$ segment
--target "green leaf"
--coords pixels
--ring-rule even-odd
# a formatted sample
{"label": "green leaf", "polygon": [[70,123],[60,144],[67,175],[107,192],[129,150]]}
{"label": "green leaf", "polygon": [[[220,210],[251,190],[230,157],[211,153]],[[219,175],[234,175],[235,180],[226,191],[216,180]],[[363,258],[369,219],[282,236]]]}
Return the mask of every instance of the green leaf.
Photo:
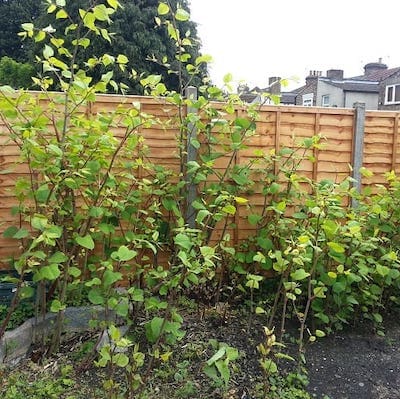
{"label": "green leaf", "polygon": [[85,283],[85,286],[90,287],[92,287],[94,285],[101,285],[101,280],[97,277],[95,277]]}
{"label": "green leaf", "polygon": [[324,331],[320,330],[316,330],[315,333],[316,336],[322,338],[320,337],[325,337],[326,335],[326,333]]}
{"label": "green leaf", "polygon": [[203,257],[206,258],[212,258],[215,254],[215,249],[214,247],[206,246],[202,246],[201,248],[200,246],[200,251]]}
{"label": "green leaf", "polygon": [[115,11],[118,7],[118,0],[107,0],[108,5],[114,9]]}
{"label": "green leaf", "polygon": [[346,286],[345,282],[341,281],[338,281],[334,283],[332,287],[333,291],[338,294],[346,290]]}
{"label": "green leaf", "polygon": [[332,239],[335,235],[338,229],[338,225],[335,221],[331,220],[325,220],[322,225],[322,227],[328,239]]}
{"label": "green leaf", "polygon": [[228,73],[224,75],[223,80],[224,83],[227,84],[231,82],[232,82],[233,78],[233,77],[232,73]]}
{"label": "green leaf", "polygon": [[246,118],[243,118],[239,117],[235,119],[235,125],[243,129],[248,129],[252,125],[252,121]]}
{"label": "green leaf", "polygon": [[34,27],[33,23],[23,23],[21,26],[23,30],[27,31],[28,32],[33,31]]}
{"label": "green leaf", "polygon": [[203,369],[204,373],[210,378],[214,381],[217,382],[219,381],[219,378],[216,367],[214,365],[208,366],[210,365],[206,365]]}
{"label": "green leaf", "polygon": [[383,321],[383,316],[382,318],[381,314],[377,313],[373,313],[372,315],[375,321],[375,322],[380,323],[384,322]]}
{"label": "green leaf", "polygon": [[170,10],[168,5],[166,3],[160,2],[158,6],[157,11],[158,15],[164,15],[168,14],[169,10]]}
{"label": "green leaf", "polygon": [[302,212],[297,212],[292,215],[292,217],[295,219],[302,219],[300,220],[308,219],[308,215],[306,213]]}
{"label": "green leaf", "polygon": [[261,248],[267,251],[271,250],[273,248],[273,244],[271,240],[269,238],[261,237],[257,237],[257,243],[260,247]]}
{"label": "green leaf", "polygon": [[105,301],[104,297],[101,292],[99,288],[93,288],[89,291],[88,296],[88,298],[91,303],[95,305],[103,305]]}
{"label": "green leaf", "polygon": [[71,276],[76,278],[80,276],[81,274],[81,270],[79,268],[72,266],[74,267],[70,267],[68,271]]}
{"label": "green leaf", "polygon": [[129,360],[128,356],[123,353],[118,353],[114,355],[112,359],[113,363],[114,363],[119,367],[124,368],[129,364]]}
{"label": "green leaf", "polygon": [[295,301],[297,299],[295,294],[291,293],[292,292],[287,292],[286,295],[287,298],[293,301]]}
{"label": "green leaf", "polygon": [[56,14],[56,19],[63,19],[68,18],[68,14],[64,9],[60,9]]}
{"label": "green leaf", "polygon": [[188,12],[182,8],[178,7],[176,12],[175,15],[176,20],[184,22],[184,21],[188,21],[190,16]]}
{"label": "green leaf", "polygon": [[93,240],[91,236],[88,233],[87,235],[83,237],[81,236],[77,236],[75,239],[76,243],[82,247],[91,250],[93,250],[95,245]]}
{"label": "green leaf", "polygon": [[268,191],[270,192],[268,193],[274,194],[278,194],[281,189],[281,188],[280,184],[276,183],[277,182],[272,182],[270,186]]}
{"label": "green leaf", "polygon": [[14,226],[9,226],[3,233],[3,237],[6,238],[14,238],[14,235],[19,231],[18,227]]}
{"label": "green leaf", "polygon": [[342,244],[335,242],[331,242],[333,241],[327,243],[327,244],[331,250],[337,253],[343,253],[345,252],[345,248]]}
{"label": "green leaf", "polygon": [[48,224],[48,220],[45,216],[37,214],[32,217],[31,222],[32,227],[37,230],[41,230],[41,231],[45,229],[45,226],[46,228]]}
{"label": "green leaf", "polygon": [[150,322],[145,325],[146,331],[146,336],[150,343],[155,343],[161,333],[161,329],[164,323],[164,319],[160,317],[154,317]]}
{"label": "green leaf", "polygon": [[249,200],[245,198],[241,197],[234,197],[235,202],[239,204],[239,205],[243,205],[248,203]]}
{"label": "green leaf", "polygon": [[260,362],[260,363],[262,367],[268,374],[272,374],[277,373],[278,369],[278,368],[275,362],[271,359],[266,359],[261,361]]}
{"label": "green leaf", "polygon": [[310,273],[306,272],[303,268],[301,268],[291,273],[291,275],[292,279],[296,281],[304,280],[306,278],[310,276]]}
{"label": "green leaf", "polygon": [[210,213],[209,211],[205,209],[200,209],[198,213],[196,218],[196,222],[200,224],[201,224],[208,215],[210,215]]}
{"label": "green leaf", "polygon": [[258,222],[263,218],[259,215],[255,214],[251,214],[248,216],[248,220],[250,224],[254,226],[258,224]]}
{"label": "green leaf", "polygon": [[226,352],[226,348],[225,346],[221,346],[217,352],[209,359],[207,361],[207,365],[213,365],[213,364],[224,356]]}
{"label": "green leaf", "polygon": [[66,307],[65,303],[64,306],[58,299],[54,299],[56,300],[53,300],[50,307],[50,311],[54,313],[57,313],[65,309]]}
{"label": "green leaf", "polygon": [[195,63],[196,67],[197,66],[202,63],[208,63],[212,61],[212,57],[209,55],[207,53],[196,58]]}
{"label": "green leaf", "polygon": [[390,270],[387,266],[385,266],[378,264],[376,267],[376,269],[377,273],[383,277],[387,276],[389,274]]}
{"label": "green leaf", "polygon": [[46,59],[48,59],[54,55],[54,51],[53,48],[46,44],[43,50],[43,57]]}
{"label": "green leaf", "polygon": [[330,322],[329,318],[326,314],[322,313],[317,313],[314,315],[324,323],[327,324]]}
{"label": "green leaf", "polygon": [[60,148],[60,147],[54,144],[48,144],[46,148],[52,153],[60,157],[63,155],[63,151]]}
{"label": "green leaf", "polygon": [[256,280],[251,279],[246,282],[246,286],[252,289],[259,289],[259,282]]}
{"label": "green leaf", "polygon": [[26,285],[21,288],[19,294],[20,294],[20,298],[23,299],[32,298],[35,292],[34,288],[30,286]]}
{"label": "green leaf", "polygon": [[63,252],[57,251],[49,257],[48,261],[50,262],[48,263],[55,263],[59,264],[64,262],[69,259],[68,258]]}
{"label": "green leaf", "polygon": [[143,289],[138,288],[134,287],[131,287],[128,291],[129,294],[131,299],[132,300],[136,302],[143,302],[144,300],[144,293]]}
{"label": "green leaf", "polygon": [[122,55],[124,54],[119,54],[117,57],[117,63],[122,64],[127,64],[129,61],[127,57],[128,56]]}
{"label": "green leaf", "polygon": [[45,39],[46,38],[46,34],[45,32],[41,30],[42,31],[40,31],[36,34],[35,39],[34,37],[35,42],[39,42]]}
{"label": "green leaf", "polygon": [[176,245],[187,250],[189,250],[191,249],[193,244],[192,243],[190,238],[186,235],[182,233],[179,233],[174,237],[174,241]]}
{"label": "green leaf", "polygon": [[102,280],[105,286],[110,286],[116,282],[121,280],[122,278],[122,274],[119,272],[115,272],[111,270],[106,270],[103,275],[103,276]]}
{"label": "green leaf", "polygon": [[125,300],[122,300],[116,305],[115,310],[118,316],[125,317],[128,315],[129,309],[129,304],[127,299],[125,297]]}
{"label": "green leaf", "polygon": [[137,251],[131,250],[130,250],[127,246],[123,245],[119,247],[118,251],[113,252],[111,255],[112,259],[124,262],[131,260],[137,255]]}
{"label": "green leaf", "polygon": [[215,365],[224,381],[226,387],[228,385],[230,378],[230,371],[227,362],[221,361],[219,361],[215,363]]}
{"label": "green leaf", "polygon": [[229,205],[225,205],[222,209],[222,213],[223,212],[229,215],[235,215],[236,211],[236,210],[235,206],[228,204]]}
{"label": "green leaf", "polygon": [[57,264],[50,264],[52,265],[44,266],[40,269],[40,275],[42,279],[46,279],[50,281],[54,281],[55,280],[59,277],[61,273]]}
{"label": "green leaf", "polygon": [[54,4],[50,4],[48,8],[47,9],[47,13],[50,14],[54,12],[57,8],[58,7]]}

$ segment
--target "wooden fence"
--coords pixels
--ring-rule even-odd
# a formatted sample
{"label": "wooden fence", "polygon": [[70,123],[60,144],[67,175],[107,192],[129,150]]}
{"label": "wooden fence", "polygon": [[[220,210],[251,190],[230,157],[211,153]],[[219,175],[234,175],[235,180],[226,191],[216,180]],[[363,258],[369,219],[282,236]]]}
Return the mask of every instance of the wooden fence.
{"label": "wooden fence", "polygon": [[[323,149],[313,152],[316,162],[303,161],[299,173],[316,180],[327,179],[341,181],[351,174],[361,184],[384,183],[383,173],[391,171],[400,172],[400,161],[399,124],[400,112],[376,111],[365,111],[363,104],[356,104],[354,109],[301,107],[297,106],[262,106],[256,124],[256,134],[249,139],[247,148],[236,154],[235,163],[242,164],[254,156],[254,151],[260,149],[267,151],[273,149],[277,151],[284,147],[296,147],[303,139],[318,135],[322,135]],[[18,253],[18,245],[15,240],[5,239],[2,234],[6,228],[19,222],[10,210],[18,204],[13,189],[17,178],[28,174],[26,165],[15,163],[19,155],[18,147],[8,139],[5,126],[0,123],[0,269],[8,268],[8,259]],[[179,165],[176,137],[179,131],[175,126],[168,127],[155,125],[141,131],[149,150],[149,160],[178,170]],[[140,103],[142,112],[156,116],[162,120],[166,120],[177,113],[174,107],[159,99],[147,97],[102,95],[98,97],[96,102],[87,106],[86,112],[94,114],[112,109],[122,103],[128,106],[134,102]],[[248,225],[244,216],[237,212],[235,230],[233,234],[235,242],[248,235],[252,227]],[[362,165],[375,173],[373,177],[363,180],[358,171]],[[222,171],[226,165],[223,159],[214,166]],[[256,197],[249,200],[257,202]],[[244,111],[237,109],[236,114]]]}

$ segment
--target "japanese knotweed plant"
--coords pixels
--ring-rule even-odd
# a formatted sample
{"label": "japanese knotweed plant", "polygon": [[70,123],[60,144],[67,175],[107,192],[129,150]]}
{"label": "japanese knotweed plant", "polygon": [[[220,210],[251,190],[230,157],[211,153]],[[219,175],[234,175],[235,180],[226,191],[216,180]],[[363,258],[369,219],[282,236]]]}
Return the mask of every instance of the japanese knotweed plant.
{"label": "japanese knotweed plant", "polygon": [[[139,129],[151,125],[151,118],[141,114],[138,106],[122,107],[94,114],[88,111],[97,94],[120,86],[112,79],[113,71],[105,72],[97,82],[90,77],[90,69],[95,66],[106,69],[115,64],[124,70],[128,61],[124,55],[113,56],[106,54],[99,58],[91,58],[81,65],[76,62],[79,49],[90,46],[90,35],[100,35],[109,40],[107,25],[111,22],[110,17],[120,6],[119,2],[110,0],[105,3],[95,3],[87,10],[80,9],[76,21],[66,10],[64,1],[48,2],[48,13],[67,22],[65,31],[57,31],[50,25],[41,29],[32,23],[23,24],[22,36],[44,45],[37,58],[42,67],[41,76],[32,78],[41,89],[40,93],[15,92],[8,87],[1,87],[1,116],[9,143],[18,149],[22,163],[27,166],[26,175],[18,179],[14,190],[19,203],[13,210],[19,217],[20,225],[7,228],[5,235],[21,241],[22,254],[13,264],[23,280],[24,273],[33,273],[33,279],[38,285],[37,301],[39,310],[44,311],[49,307],[57,316],[51,347],[52,351],[58,347],[63,321],[63,311],[67,305],[69,292],[81,292],[84,285],[89,289],[89,300],[95,304],[106,304],[121,314],[127,314],[126,301],[119,301],[110,290],[122,277],[127,262],[133,262],[143,248],[155,252],[158,239],[157,229],[153,228],[158,212],[157,205],[151,207],[147,187],[153,183],[138,179],[138,167],[155,171],[151,164],[142,164],[145,148]],[[23,284],[19,282],[16,298],[28,295]],[[52,86],[61,87],[59,92],[48,92]],[[146,214],[138,213],[142,207],[148,210]],[[98,286],[104,287],[101,298]],[[97,254],[93,259],[89,258],[94,250]],[[50,296],[52,303],[45,303]]]}
{"label": "japanese knotweed plant", "polygon": [[[179,30],[178,22],[189,19],[188,12],[179,7],[174,11],[168,3],[161,2],[158,9],[160,15],[155,22],[165,26],[170,37],[176,44],[177,69],[170,72],[179,75],[181,89],[177,92],[169,92],[158,76],[142,77],[140,82],[149,94],[163,97],[163,101],[177,108],[177,118],[170,118],[165,124],[178,126],[177,140],[179,171],[151,164],[146,157],[146,146],[140,129],[164,122],[141,112],[139,104],[124,104],[112,110],[90,112],[90,106],[99,94],[111,89],[125,89],[113,80],[112,65],[125,70],[129,60],[123,55],[105,55],[78,64],[79,50],[90,48],[92,35],[102,36],[106,40],[112,40],[107,29],[113,15],[120,7],[119,1],[93,2],[88,10],[80,9],[77,16],[69,15],[64,1],[48,2],[48,13],[58,20],[65,20],[65,30],[56,31],[51,25],[41,28],[31,23],[23,24],[22,38],[35,40],[43,48],[36,58],[42,67],[42,74],[33,81],[41,88],[39,93],[16,92],[8,87],[1,87],[1,116],[10,145],[15,145],[20,154],[20,163],[27,166],[26,175],[18,179],[14,192],[19,202],[13,211],[19,218],[19,224],[8,228],[5,235],[20,241],[21,255],[14,260],[14,267],[20,275],[14,302],[10,309],[10,315],[20,299],[33,294],[33,289],[24,286],[24,274],[31,273],[37,286],[37,315],[49,309],[57,315],[49,351],[56,350],[60,342],[64,318],[64,310],[70,300],[69,295],[86,295],[91,304],[104,306],[107,315],[114,313],[131,326],[141,311],[145,315],[144,334],[151,347],[146,363],[137,343],[120,336],[111,319],[99,326],[109,332],[111,345],[102,349],[97,364],[101,367],[109,367],[109,377],[105,385],[112,395],[117,394],[118,388],[113,378],[116,367],[127,371],[129,395],[142,390],[156,362],[169,358],[172,346],[185,334],[181,329],[183,321],[176,308],[177,297],[183,290],[212,279],[228,262],[235,253],[227,231],[238,206],[248,201],[239,195],[250,186],[244,179],[248,172],[248,166],[235,166],[233,160],[255,128],[255,110],[237,116],[234,106],[238,100],[233,95],[222,108],[210,104],[209,97],[223,99],[223,91],[207,85],[201,88],[199,99],[184,97],[190,79],[210,59],[204,55],[192,61],[185,49],[191,46],[190,34]],[[194,127],[199,130],[199,138],[206,137],[209,144],[199,163],[188,159],[186,143]],[[193,204],[196,225],[188,224],[187,186],[191,183],[197,184],[199,197]],[[207,184],[206,177],[214,173],[213,163],[224,156],[230,160],[226,171],[217,175],[217,184]],[[219,239],[212,241],[212,234],[218,223],[225,226]],[[100,68],[104,72],[96,82],[90,75],[92,68]],[[159,253],[169,250],[170,256],[166,265],[160,264]],[[189,71],[189,81],[183,82],[182,67]],[[115,289],[120,283],[129,284],[124,291]],[[190,144],[199,148],[200,141],[192,137]],[[116,352],[116,348],[127,348],[129,355]],[[187,106],[197,110],[196,114],[186,112]],[[51,87],[58,87],[60,92],[49,92]],[[221,139],[222,150],[214,148]],[[161,60],[168,67],[168,60]]]}
{"label": "japanese knotweed plant", "polygon": [[[382,312],[387,303],[396,303],[397,299],[396,292],[399,282],[398,246],[396,242],[397,220],[395,204],[398,191],[397,178],[392,174],[388,174],[388,187],[382,187],[373,195],[368,188],[363,194],[357,193],[351,186],[351,178],[339,183],[328,181],[315,182],[300,178],[298,182],[306,183],[310,190],[301,190],[299,186],[295,189],[290,212],[285,214],[280,208],[280,217],[274,221],[273,226],[263,230],[252,242],[264,245],[252,259],[262,264],[264,270],[271,270],[277,281],[274,300],[271,308],[265,309],[255,308],[260,313],[270,313],[269,324],[274,322],[278,309],[281,316],[280,335],[284,333],[286,317],[293,316],[298,319],[300,325],[299,348],[301,357],[304,357],[304,344],[323,336],[334,329],[338,329],[362,316],[370,319],[378,326],[378,332],[383,330],[379,327],[383,320]],[[354,196],[358,201],[358,207],[351,207],[349,199]]]}

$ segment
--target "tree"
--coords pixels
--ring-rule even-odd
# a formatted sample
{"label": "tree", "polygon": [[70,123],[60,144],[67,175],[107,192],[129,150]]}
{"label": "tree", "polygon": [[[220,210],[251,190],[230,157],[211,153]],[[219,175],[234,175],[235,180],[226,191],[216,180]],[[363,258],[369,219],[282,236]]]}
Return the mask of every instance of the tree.
{"label": "tree", "polygon": [[0,59],[0,85],[8,85],[14,88],[28,88],[32,87],[33,83],[31,77],[34,75],[35,71],[34,67],[28,63],[21,63],[16,61],[9,57],[5,56]]}
{"label": "tree", "polygon": [[[138,73],[153,74],[161,74],[164,82],[170,89],[178,89],[179,85],[177,73],[170,73],[178,68],[178,64],[175,58],[176,48],[175,44],[169,39],[166,26],[158,26],[155,21],[157,14],[158,0],[126,0],[122,3],[125,9],[119,11],[115,16],[114,23],[111,29],[116,33],[115,38],[110,46],[118,52],[126,54],[131,61],[131,65]],[[192,63],[200,54],[200,42],[197,35],[196,24],[190,21],[177,21],[177,26],[181,34],[185,36],[186,32],[190,32],[192,45],[190,53]],[[191,84],[198,85],[201,83],[201,78],[207,75],[206,67],[202,71],[202,76],[197,77]],[[172,9],[176,9],[178,5],[178,0],[170,0],[169,4]],[[187,0],[179,1],[180,7],[187,10],[188,8]],[[164,59],[171,65],[169,69],[164,66],[165,62],[160,62]],[[184,81],[188,81],[189,78],[185,70],[183,77]],[[132,89],[138,92],[138,85],[133,85]]]}
{"label": "tree", "polygon": [[31,22],[39,16],[40,0],[0,0],[0,57],[8,56],[17,61],[27,61],[28,57],[26,49],[18,35],[21,30],[21,23]]}
{"label": "tree", "polygon": [[[81,54],[77,60],[78,64],[91,57],[97,57],[105,53],[112,55],[125,54],[129,60],[125,71],[115,71],[114,80],[125,83],[128,93],[143,94],[143,87],[139,84],[138,80],[132,79],[132,75],[137,75],[140,79],[141,75],[157,74],[161,76],[167,87],[172,90],[176,90],[180,87],[178,73],[172,72],[178,68],[178,63],[176,59],[176,45],[169,39],[167,29],[164,25],[157,25],[156,20],[159,0],[124,0],[120,2],[123,6],[113,17],[113,21],[109,27],[105,17],[104,24],[110,33],[108,42],[102,35],[102,29],[97,34],[92,31],[90,36],[91,48]],[[197,36],[196,26],[193,21],[175,21],[183,38],[189,31],[192,45],[189,54],[192,61],[200,55],[200,42]],[[63,30],[71,21],[63,18],[53,21],[44,7],[35,25],[44,27],[50,24],[58,30]],[[70,0],[65,3],[68,13],[74,20],[78,18],[79,9],[84,9],[94,3],[100,4],[105,1],[94,1]],[[199,76],[189,77],[188,71],[182,71],[182,78],[184,82],[198,86],[207,74],[206,66],[201,68]],[[179,6],[184,9],[188,9],[188,1],[169,0],[170,9],[175,9]],[[29,53],[33,55],[29,56],[30,62],[34,62],[34,55],[41,47],[41,43],[30,43]],[[105,70],[97,66],[91,72],[92,76],[98,79]],[[19,0],[10,0],[14,2]]]}

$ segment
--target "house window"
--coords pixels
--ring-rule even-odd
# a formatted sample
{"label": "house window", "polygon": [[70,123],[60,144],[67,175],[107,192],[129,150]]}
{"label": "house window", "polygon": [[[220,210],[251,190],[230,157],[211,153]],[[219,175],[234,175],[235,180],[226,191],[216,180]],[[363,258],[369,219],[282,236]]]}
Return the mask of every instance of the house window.
{"label": "house window", "polygon": [[322,106],[325,107],[329,107],[330,105],[330,96],[328,95],[323,95],[322,98]]}
{"label": "house window", "polygon": [[389,85],[391,86],[386,86],[385,103],[386,104],[391,104],[400,103],[400,85]]}
{"label": "house window", "polygon": [[306,93],[308,94],[304,94],[302,97],[303,102],[302,103],[303,106],[309,106],[309,107],[313,106],[313,93]]}

